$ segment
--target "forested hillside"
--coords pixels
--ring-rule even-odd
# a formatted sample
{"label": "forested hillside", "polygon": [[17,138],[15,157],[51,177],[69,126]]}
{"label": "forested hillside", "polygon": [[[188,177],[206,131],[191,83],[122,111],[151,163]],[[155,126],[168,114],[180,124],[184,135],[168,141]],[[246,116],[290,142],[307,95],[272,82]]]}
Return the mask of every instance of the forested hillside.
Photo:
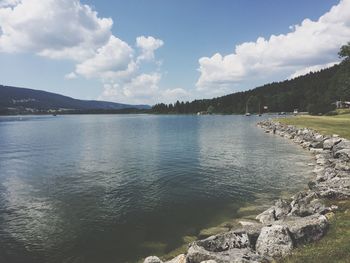
{"label": "forested hillside", "polygon": [[15,114],[38,113],[47,113],[48,111],[77,112],[97,113],[99,112],[104,113],[106,112],[125,111],[125,109],[148,109],[151,107],[147,105],[131,105],[111,102],[90,100],[80,100],[49,92],[37,90],[22,88],[12,87],[0,85],[0,114]]}
{"label": "forested hillside", "polygon": [[190,102],[178,102],[168,105],[160,103],[151,108],[154,113],[178,113],[182,114],[193,113],[204,111],[211,113],[222,113],[226,114],[239,113],[244,113],[247,105],[251,113],[263,111],[263,106],[268,106],[268,112],[289,112],[297,109],[300,111],[308,111],[313,114],[324,113],[328,112],[335,108],[334,102],[337,100],[346,100],[350,101],[350,60],[346,56],[343,62],[330,68],[315,72],[289,80],[272,83],[250,90],[244,92],[240,92],[212,99],[198,100]]}

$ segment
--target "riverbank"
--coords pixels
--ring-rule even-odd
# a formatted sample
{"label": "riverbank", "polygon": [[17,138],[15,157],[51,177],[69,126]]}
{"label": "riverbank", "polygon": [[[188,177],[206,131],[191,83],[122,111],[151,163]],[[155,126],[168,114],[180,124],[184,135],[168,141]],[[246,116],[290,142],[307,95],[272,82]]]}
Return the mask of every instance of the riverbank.
{"label": "riverbank", "polygon": [[[309,129],[294,127],[271,121],[265,121],[258,124],[268,133],[276,134],[294,141],[315,154],[316,164],[314,171],[317,178],[309,183],[309,189],[301,192],[289,199],[281,199],[276,201],[275,205],[271,207],[256,217],[256,221],[252,220],[240,222],[241,226],[233,230],[191,243],[187,252],[168,262],[180,262],[197,263],[209,260],[213,262],[270,262],[274,260],[285,260],[287,256],[291,255],[293,250],[319,240],[325,235],[329,228],[332,230],[332,220],[337,217],[337,210],[345,209],[337,200],[350,198],[349,162],[350,158],[350,142],[337,136],[325,136]],[[144,262],[163,262],[155,257],[149,257]],[[289,257],[290,262],[298,262]]]}

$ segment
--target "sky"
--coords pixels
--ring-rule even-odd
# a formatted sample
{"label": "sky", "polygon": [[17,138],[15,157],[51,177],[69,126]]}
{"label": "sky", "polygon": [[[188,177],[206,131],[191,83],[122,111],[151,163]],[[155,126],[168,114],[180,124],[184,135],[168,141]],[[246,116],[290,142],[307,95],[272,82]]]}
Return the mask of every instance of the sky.
{"label": "sky", "polygon": [[154,104],[160,102],[168,103],[183,100],[210,98],[245,90],[267,83],[291,78],[334,65],[340,61],[337,54],[340,47],[350,41],[350,0],[295,0],[291,1],[269,0],[123,0],[0,0],[0,84],[49,91],[81,99],[94,99],[134,104]]}

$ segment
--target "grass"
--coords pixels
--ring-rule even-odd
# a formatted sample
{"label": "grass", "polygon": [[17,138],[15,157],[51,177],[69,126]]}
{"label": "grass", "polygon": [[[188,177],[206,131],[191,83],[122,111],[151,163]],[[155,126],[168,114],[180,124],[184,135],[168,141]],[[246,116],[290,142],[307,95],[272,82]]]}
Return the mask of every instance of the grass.
{"label": "grass", "polygon": [[[318,242],[307,245],[294,250],[292,255],[282,260],[283,263],[297,263],[301,262],[306,263],[311,262],[330,263],[350,263],[350,200],[345,201],[339,201],[337,204],[340,208],[331,221],[329,230],[326,236]],[[325,135],[337,134],[345,138],[350,139],[350,114],[349,110],[342,110],[335,116],[310,116],[306,115],[290,118],[278,119],[282,123],[299,127],[305,127],[313,129]]]}
{"label": "grass", "polygon": [[350,139],[350,113],[342,113],[335,116],[315,116],[303,115],[295,117],[289,118],[281,118],[277,120],[282,123],[299,127],[305,127],[313,129],[323,134],[328,135],[337,134],[342,137]]}
{"label": "grass", "polygon": [[331,221],[330,227],[328,232],[326,236],[316,243],[312,243],[296,249],[293,251],[292,255],[279,262],[282,263],[297,263],[301,262],[306,263],[310,262],[327,263],[350,263],[350,200],[347,201],[342,201],[338,202],[339,210]]}

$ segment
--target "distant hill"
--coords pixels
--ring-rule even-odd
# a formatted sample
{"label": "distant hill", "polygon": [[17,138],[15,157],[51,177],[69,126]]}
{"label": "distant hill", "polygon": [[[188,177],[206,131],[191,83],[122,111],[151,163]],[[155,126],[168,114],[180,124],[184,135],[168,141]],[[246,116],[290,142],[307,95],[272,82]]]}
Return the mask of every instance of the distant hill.
{"label": "distant hill", "polygon": [[337,100],[341,100],[350,101],[350,61],[345,59],[341,64],[316,72],[314,72],[289,80],[267,84],[248,91],[239,92],[216,98],[211,99],[197,100],[190,102],[177,102],[173,104],[157,104],[151,109],[155,113],[195,113],[205,111],[209,111],[213,113],[220,113],[229,114],[236,113],[240,114],[245,112],[247,104],[251,113],[256,113],[263,110],[263,106],[268,106],[269,112],[290,112],[297,108],[300,111],[308,111],[314,114],[330,112],[335,106],[333,103]]}
{"label": "distant hill", "polygon": [[147,105],[131,105],[111,102],[91,100],[81,100],[57,94],[44,91],[0,85],[0,113],[6,114],[17,113],[42,113],[55,111],[59,111],[63,112],[68,111],[78,111],[82,112],[87,111],[99,111],[134,109],[150,109],[151,107]]}

